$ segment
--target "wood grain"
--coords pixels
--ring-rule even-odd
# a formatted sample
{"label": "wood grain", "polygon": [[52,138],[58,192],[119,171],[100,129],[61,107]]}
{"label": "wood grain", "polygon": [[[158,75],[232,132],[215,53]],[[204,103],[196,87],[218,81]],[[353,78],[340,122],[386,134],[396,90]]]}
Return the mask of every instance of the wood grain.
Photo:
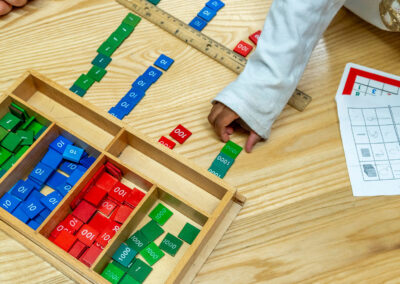
{"label": "wood grain", "polygon": [[[399,281],[400,209],[400,197],[356,198],[352,196],[340,137],[334,96],[346,62],[352,62],[400,75],[400,37],[396,34],[380,31],[344,9],[338,14],[317,46],[298,87],[313,97],[313,101],[302,114],[287,106],[275,123],[270,140],[258,146],[252,154],[241,153],[225,179],[248,198],[245,206],[199,273],[194,283],[251,283],[274,282],[280,283],[309,282],[333,283]],[[212,98],[236,77],[234,73],[147,22],[142,21],[132,35],[113,56],[113,60],[103,81],[91,88],[85,98],[106,111],[123,96],[134,79],[153,63],[160,53],[165,53],[177,61],[149,91],[145,98],[125,121],[154,139],[167,134],[180,122],[195,134],[186,142],[173,150],[189,158],[202,167],[207,168],[222,147],[206,120]],[[74,1],[60,0],[56,1],[34,0],[27,6],[0,19],[0,93],[27,69],[35,69],[68,88],[81,73],[87,72],[98,47],[118,25],[128,11],[112,1]],[[261,27],[271,1],[257,0],[230,0],[203,32],[230,48]],[[1,246],[0,278],[11,283],[41,283],[55,279],[53,283],[66,281],[65,277],[5,235],[0,234]],[[159,7],[188,23],[205,3],[201,1],[162,0]],[[243,144],[246,137],[244,133],[237,133],[232,137],[235,142]],[[11,250],[20,252],[23,258],[16,260],[15,255],[5,253]],[[24,267],[28,279],[19,272]],[[21,269],[10,268],[11,262]]]}

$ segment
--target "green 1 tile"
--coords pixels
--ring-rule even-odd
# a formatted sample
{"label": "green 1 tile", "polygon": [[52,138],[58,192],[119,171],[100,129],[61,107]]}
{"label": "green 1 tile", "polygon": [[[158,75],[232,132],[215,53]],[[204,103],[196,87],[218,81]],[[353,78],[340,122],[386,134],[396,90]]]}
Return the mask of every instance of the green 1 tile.
{"label": "green 1 tile", "polygon": [[239,155],[243,148],[230,140],[229,140],[222,149],[221,152],[224,153],[234,159]]}
{"label": "green 1 tile", "polygon": [[163,226],[166,222],[173,214],[170,210],[163,205],[163,204],[160,203],[150,212],[149,217],[151,218],[159,224]]}
{"label": "green 1 tile", "polygon": [[6,148],[0,147],[0,165],[4,164],[7,160],[11,157],[12,153],[5,149]]}
{"label": "green 1 tile", "polygon": [[14,152],[18,147],[21,144],[22,140],[20,136],[15,133],[11,132],[9,132],[9,134],[1,141],[0,145],[6,149],[11,152]]}
{"label": "green 1 tile", "polygon": [[6,137],[9,132],[2,127],[0,127],[0,141],[4,139]]}
{"label": "green 1 tile", "polygon": [[11,131],[17,128],[17,126],[23,121],[9,112],[0,120],[0,126],[7,130],[7,131]]}
{"label": "green 1 tile", "polygon": [[122,22],[126,24],[130,25],[135,28],[137,25],[141,20],[142,19],[138,16],[131,13],[128,13],[128,14],[124,19]]}
{"label": "green 1 tile", "polygon": [[199,229],[188,223],[186,223],[184,227],[180,233],[179,233],[178,237],[183,240],[189,244],[192,244],[195,239],[199,233],[200,231]]}
{"label": "green 1 tile", "polygon": [[150,242],[143,233],[140,230],[136,232],[131,236],[127,239],[125,243],[134,250],[138,252],[139,252],[147,246]]}
{"label": "green 1 tile", "polygon": [[75,85],[85,90],[87,90],[93,85],[94,81],[95,80],[85,74],[81,74],[81,75],[74,84]]}
{"label": "green 1 tile", "polygon": [[125,39],[133,32],[134,28],[134,27],[130,25],[125,23],[121,23],[119,27],[116,29],[115,33],[119,34]]}
{"label": "green 1 tile", "polygon": [[7,171],[16,163],[18,159],[14,156],[11,156],[6,162],[1,165],[1,168],[5,170],[6,171]]}
{"label": "green 1 tile", "polygon": [[149,242],[151,242],[155,240],[161,235],[165,232],[164,231],[158,224],[158,223],[153,220],[152,220],[146,224],[141,230],[141,231]]}
{"label": "green 1 tile", "polygon": [[140,282],[139,282],[133,278],[133,277],[128,274],[127,273],[119,283],[120,284],[140,284]]}
{"label": "green 1 tile", "polygon": [[32,130],[34,134],[35,135],[41,131],[44,127],[43,125],[36,121],[32,121],[28,126],[26,129],[27,130]]}
{"label": "green 1 tile", "polygon": [[113,54],[116,49],[116,47],[109,42],[107,41],[106,41],[101,44],[102,45],[98,48],[97,52],[104,55],[109,57]]}
{"label": "green 1 tile", "polygon": [[114,265],[115,264],[109,263],[102,273],[101,274],[102,277],[114,284],[117,284],[123,276],[125,273],[125,272]]}
{"label": "green 1 tile", "polygon": [[36,117],[32,116],[30,117],[26,120],[25,121],[19,128],[20,130],[24,130],[36,119],[34,118]]}
{"label": "green 1 tile", "polygon": [[131,268],[128,270],[128,274],[130,275],[139,282],[142,283],[146,279],[153,269],[153,268],[140,259],[136,258],[132,264]]}
{"label": "green 1 tile", "polygon": [[96,57],[95,57],[91,63],[93,65],[95,65],[101,68],[105,69],[109,64],[112,60],[110,57],[100,53],[98,53]]}
{"label": "green 1 tile", "polygon": [[21,138],[21,145],[23,146],[27,145],[31,145],[33,144],[34,134],[32,130],[18,130],[17,133]]}
{"label": "green 1 tile", "polygon": [[107,72],[106,70],[95,65],[94,64],[90,70],[89,69],[88,76],[89,76],[95,80],[95,81],[100,82],[103,77],[104,77]]}
{"label": "green 1 tile", "polygon": [[79,87],[74,84],[70,87],[70,89],[69,90],[74,93],[81,97],[82,97],[86,94],[86,90],[83,89]]}
{"label": "green 1 tile", "polygon": [[161,243],[159,247],[164,251],[174,257],[182,245],[183,243],[181,240],[169,233],[168,233],[164,239]]}
{"label": "green 1 tile", "polygon": [[141,256],[146,260],[148,264],[152,266],[153,265],[158,261],[165,255],[155,243],[151,242],[145,249],[140,252]]}
{"label": "green 1 tile", "polygon": [[116,48],[117,48],[121,45],[125,38],[124,35],[116,32],[115,32],[110,35],[111,36],[107,39],[107,43],[108,42]]}
{"label": "green 1 tile", "polygon": [[29,146],[22,146],[20,149],[19,148],[15,154],[16,159],[19,159],[29,148]]}

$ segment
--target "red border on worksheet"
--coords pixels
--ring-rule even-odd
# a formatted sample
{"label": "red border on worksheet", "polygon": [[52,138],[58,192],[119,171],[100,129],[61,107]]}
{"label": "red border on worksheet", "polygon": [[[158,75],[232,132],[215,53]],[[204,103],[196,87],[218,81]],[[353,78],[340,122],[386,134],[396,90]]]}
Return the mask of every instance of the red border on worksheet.
{"label": "red border on worksheet", "polygon": [[400,87],[400,81],[372,73],[354,68],[350,68],[349,72],[345,86],[343,90],[343,94],[341,95],[351,95],[353,88],[355,82],[356,76],[360,76],[377,81],[387,84],[393,85],[397,87]]}

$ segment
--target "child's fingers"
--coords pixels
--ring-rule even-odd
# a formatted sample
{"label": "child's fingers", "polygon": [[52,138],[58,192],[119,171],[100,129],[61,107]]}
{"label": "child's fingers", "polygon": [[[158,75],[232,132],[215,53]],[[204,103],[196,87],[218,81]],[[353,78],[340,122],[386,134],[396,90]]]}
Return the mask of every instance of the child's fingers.
{"label": "child's fingers", "polygon": [[234,112],[227,108],[224,108],[219,114],[216,119],[215,122],[214,127],[217,134],[221,138],[223,142],[227,142],[229,139],[229,135],[227,132],[227,128],[232,122],[238,118],[238,115]]}
{"label": "child's fingers", "polygon": [[257,134],[253,131],[250,131],[250,133],[245,146],[245,149],[247,153],[251,153],[252,150],[255,145],[263,139]]}
{"label": "child's fingers", "polygon": [[5,2],[0,0],[0,16],[4,15],[10,12],[12,8],[12,6]]}
{"label": "child's fingers", "polygon": [[11,5],[13,6],[20,7],[26,5],[27,1],[28,0],[4,0],[7,2]]}
{"label": "child's fingers", "polygon": [[214,126],[215,122],[215,120],[220,113],[224,108],[225,106],[223,104],[216,102],[213,106],[208,117],[208,120],[211,125]]}

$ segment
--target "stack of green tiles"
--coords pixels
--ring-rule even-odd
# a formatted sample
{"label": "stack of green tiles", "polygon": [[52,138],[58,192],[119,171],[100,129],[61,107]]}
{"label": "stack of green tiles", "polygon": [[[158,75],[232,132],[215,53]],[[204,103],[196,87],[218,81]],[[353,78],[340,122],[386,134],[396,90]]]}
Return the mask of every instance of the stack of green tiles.
{"label": "stack of green tiles", "polygon": [[4,175],[16,162],[29,148],[33,143],[44,131],[46,127],[36,121],[34,116],[29,116],[23,108],[14,103],[10,103],[9,110],[0,120],[0,177]]}
{"label": "stack of green tiles", "polygon": [[92,66],[87,74],[82,74],[74,83],[69,90],[82,97],[86,94],[87,90],[96,82],[100,82],[107,72],[106,68],[111,61],[111,56],[122,43],[133,31],[137,25],[141,20],[141,18],[131,13],[129,13],[124,19],[117,29],[112,33],[106,41],[101,44],[97,51],[97,55],[93,61],[91,62]]}
{"label": "stack of green tiles", "polygon": [[224,177],[234,162],[236,158],[240,153],[242,151],[242,147],[233,142],[229,140],[225,145],[221,151],[213,162],[208,171],[221,178],[225,178]]}
{"label": "stack of green tiles", "polygon": [[[166,253],[173,257],[177,254],[184,241],[191,245],[201,230],[188,223],[187,222],[177,237],[168,232],[158,246],[153,242],[166,232],[160,227],[167,222],[174,213],[161,203],[160,203],[149,213],[150,221],[126,240],[117,250],[113,256],[113,261],[109,263],[101,274],[103,277],[112,283],[143,283],[153,269],[152,266],[160,260]],[[139,254],[145,261],[137,257]]]}

